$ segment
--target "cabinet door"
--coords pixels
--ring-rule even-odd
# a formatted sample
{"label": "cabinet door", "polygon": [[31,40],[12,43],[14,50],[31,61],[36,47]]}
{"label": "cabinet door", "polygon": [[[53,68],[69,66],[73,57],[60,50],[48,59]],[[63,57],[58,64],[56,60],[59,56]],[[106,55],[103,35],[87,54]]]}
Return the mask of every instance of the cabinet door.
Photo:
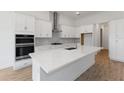
{"label": "cabinet door", "polygon": [[78,32],[80,33],[84,33],[85,30],[85,26],[81,26],[79,27],[78,28]]}
{"label": "cabinet door", "polygon": [[112,59],[116,59],[117,55],[116,50],[117,52],[116,48],[117,49],[116,43],[117,45],[117,43],[115,38],[110,38],[109,41],[109,57]]}
{"label": "cabinet door", "polygon": [[78,26],[75,31],[75,36],[76,38],[80,38],[80,32],[81,34],[80,29]]}
{"label": "cabinet door", "polygon": [[75,27],[74,29],[74,27],[70,27],[68,34],[69,34],[70,38],[74,38]]}
{"label": "cabinet door", "polygon": [[61,37],[64,38],[69,38],[70,28],[67,26],[63,25],[61,26],[62,30]]}
{"label": "cabinet door", "polygon": [[52,37],[52,26],[51,22],[44,21],[40,20],[36,20],[36,32],[35,33],[36,37],[45,37],[43,38],[48,37]]}
{"label": "cabinet door", "polygon": [[77,30],[75,26],[73,29],[72,36],[73,38],[77,38]]}
{"label": "cabinet door", "polygon": [[64,38],[65,36],[65,32],[64,27],[65,26],[61,25],[61,30],[62,30],[61,34],[61,38]]}
{"label": "cabinet door", "polygon": [[86,25],[85,28],[85,33],[92,33],[93,31],[93,25]]}
{"label": "cabinet door", "polygon": [[20,14],[16,14],[16,18],[15,22],[16,20],[15,25],[15,31],[18,32],[25,32],[25,24],[26,26],[25,22],[26,24],[25,19],[26,19],[25,15]]}
{"label": "cabinet door", "polygon": [[68,38],[72,37],[70,36],[71,32],[71,27],[67,26],[65,28],[65,34],[67,35],[67,39]]}
{"label": "cabinet door", "polygon": [[116,59],[117,56],[115,55],[117,54],[116,51],[117,47],[116,46],[116,36],[115,38],[116,32],[116,21],[113,21],[109,23],[109,55],[111,59]]}
{"label": "cabinet door", "polygon": [[124,20],[122,18],[121,20],[117,20],[116,23],[117,27],[116,25],[117,29],[116,34],[117,38],[121,38],[120,39],[124,38]]}
{"label": "cabinet door", "polygon": [[120,61],[124,62],[124,39],[118,39],[120,40],[116,40],[116,44],[117,48],[116,46],[117,50],[116,48],[117,51],[116,54],[117,52],[117,59]]}
{"label": "cabinet door", "polygon": [[26,16],[26,24],[25,29],[27,33],[34,33],[35,24],[35,20],[34,17],[30,16]]}
{"label": "cabinet door", "polygon": [[36,20],[35,23],[35,37],[41,37],[41,30],[40,21]]}
{"label": "cabinet door", "polygon": [[86,32],[85,28],[86,28],[83,24],[83,26],[78,27],[77,32],[77,38],[80,38],[81,33],[85,33]]}

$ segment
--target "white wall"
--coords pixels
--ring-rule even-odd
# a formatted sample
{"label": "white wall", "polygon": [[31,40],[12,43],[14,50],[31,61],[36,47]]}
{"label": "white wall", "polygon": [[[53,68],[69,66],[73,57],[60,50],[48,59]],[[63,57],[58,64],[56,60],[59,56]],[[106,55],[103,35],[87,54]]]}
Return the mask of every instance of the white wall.
{"label": "white wall", "polygon": [[15,60],[15,54],[14,56],[15,50],[15,45],[14,30],[14,13],[12,12],[0,12],[0,69],[6,68],[7,67],[12,66]]}
{"label": "white wall", "polygon": [[108,43],[109,39],[108,38],[109,34],[109,30],[107,22],[106,24],[103,24],[103,40],[102,44],[105,49],[108,49]]}
{"label": "white wall", "polygon": [[78,19],[76,22],[77,25],[87,24],[91,24],[102,23],[107,22],[111,20],[117,19],[124,18],[124,12],[118,12],[120,11],[114,12],[109,11],[107,12],[101,12],[97,14],[95,14],[91,16],[86,17]]}

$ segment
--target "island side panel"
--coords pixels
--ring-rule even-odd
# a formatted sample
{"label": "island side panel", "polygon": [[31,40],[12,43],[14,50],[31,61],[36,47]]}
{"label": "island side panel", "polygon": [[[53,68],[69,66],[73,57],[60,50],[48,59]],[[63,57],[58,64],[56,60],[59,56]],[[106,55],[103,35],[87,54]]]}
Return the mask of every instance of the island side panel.
{"label": "island side panel", "polygon": [[[71,81],[76,79],[83,73],[87,70],[93,65],[95,64],[95,54],[97,53],[93,53],[88,55],[84,57],[83,57],[80,59],[76,61],[61,68],[56,70],[56,71],[53,72],[48,74],[44,72],[44,71],[41,67],[40,72],[40,80],[42,81]],[[39,80],[39,75],[39,71],[35,73],[38,73],[36,74],[38,77],[34,79],[36,79]]]}
{"label": "island side panel", "polygon": [[37,61],[32,59],[32,80],[35,81],[40,81],[40,75],[41,77],[40,72],[40,66],[38,62]]}

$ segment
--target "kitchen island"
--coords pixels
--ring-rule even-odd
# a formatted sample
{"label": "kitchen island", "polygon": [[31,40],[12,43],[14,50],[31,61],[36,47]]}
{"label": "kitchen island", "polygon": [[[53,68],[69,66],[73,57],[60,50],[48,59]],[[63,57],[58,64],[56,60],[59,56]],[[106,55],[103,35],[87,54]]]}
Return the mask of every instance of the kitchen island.
{"label": "kitchen island", "polygon": [[34,53],[30,54],[30,55],[32,59],[32,79],[35,81],[69,81],[77,79],[80,75],[93,65],[95,64],[95,56],[98,51],[100,51],[101,48],[100,47],[82,46],[78,46],[77,49],[69,50],[68,50],[64,48],[59,48],[50,50],[41,50],[37,51]]}

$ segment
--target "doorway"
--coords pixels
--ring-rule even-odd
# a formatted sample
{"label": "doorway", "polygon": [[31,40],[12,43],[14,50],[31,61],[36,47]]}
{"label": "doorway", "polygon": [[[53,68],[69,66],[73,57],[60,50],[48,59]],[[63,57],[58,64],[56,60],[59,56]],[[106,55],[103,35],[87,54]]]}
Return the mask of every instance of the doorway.
{"label": "doorway", "polygon": [[103,47],[103,42],[102,44],[103,40],[103,30],[104,29],[100,28],[100,47]]}
{"label": "doorway", "polygon": [[109,26],[107,22],[105,23],[96,24],[95,37],[95,46],[100,47],[104,48],[102,49],[107,49],[108,51],[109,43],[108,45],[109,37]]}

